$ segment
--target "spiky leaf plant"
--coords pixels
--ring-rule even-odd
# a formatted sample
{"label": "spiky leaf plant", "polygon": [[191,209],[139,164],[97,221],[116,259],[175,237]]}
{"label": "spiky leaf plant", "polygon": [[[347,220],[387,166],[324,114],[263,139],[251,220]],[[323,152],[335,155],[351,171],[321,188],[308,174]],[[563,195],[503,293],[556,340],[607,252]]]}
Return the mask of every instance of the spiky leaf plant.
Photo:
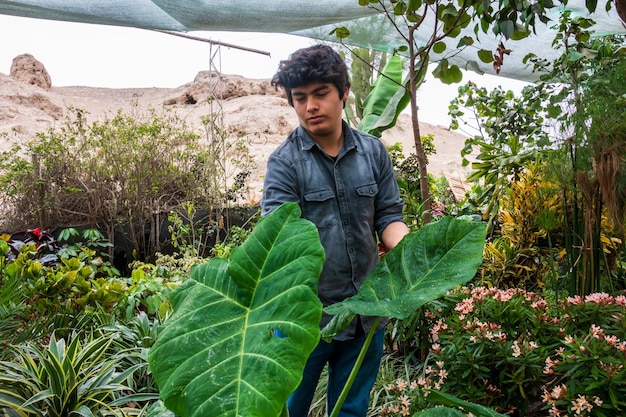
{"label": "spiky leaf plant", "polygon": [[53,334],[46,349],[41,350],[36,346],[28,343],[15,348],[15,361],[0,361],[0,414],[15,416],[47,416],[51,417],[120,415],[125,415],[123,409],[126,405],[156,399],[156,394],[147,394],[135,395],[125,382],[140,365],[129,367],[120,372],[116,368],[119,358],[107,354],[113,339],[105,336],[92,339],[83,344],[77,336],[67,344],[65,339],[57,339]]}

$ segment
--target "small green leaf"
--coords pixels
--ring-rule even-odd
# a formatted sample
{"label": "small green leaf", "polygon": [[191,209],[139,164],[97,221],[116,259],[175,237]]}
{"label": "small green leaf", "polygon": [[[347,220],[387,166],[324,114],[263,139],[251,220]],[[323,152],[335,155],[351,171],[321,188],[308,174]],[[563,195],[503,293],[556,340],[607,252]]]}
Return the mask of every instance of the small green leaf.
{"label": "small green leaf", "polygon": [[394,14],[398,16],[404,15],[407,9],[407,5],[402,1],[395,3],[394,8]]}
{"label": "small green leaf", "polygon": [[408,4],[408,8],[407,11],[410,12],[414,12],[420,8],[422,4],[422,0],[409,0]]}
{"label": "small green leaf", "polygon": [[465,46],[469,46],[473,45],[475,41],[473,37],[469,36],[463,36],[459,41],[457,45],[457,48],[461,48]]}
{"label": "small green leaf", "polygon": [[435,68],[432,73],[435,78],[441,78],[445,72],[448,68],[448,60],[446,59],[442,59]]}
{"label": "small green leaf", "polygon": [[[435,390],[431,390],[427,396],[428,400],[432,401],[438,404],[443,404],[447,406],[461,408],[477,417],[504,417],[506,416],[484,406],[466,401],[458,398],[450,394]],[[438,408],[434,408],[433,410],[438,410]],[[466,415],[464,413],[460,415]],[[435,414],[431,415],[435,417]]]}
{"label": "small green leaf", "polygon": [[446,84],[452,84],[461,82],[463,77],[462,71],[460,69],[457,65],[452,65],[446,72],[444,76],[440,80]]}
{"label": "small green leaf", "polygon": [[447,46],[445,42],[441,41],[439,41],[433,45],[433,52],[440,54],[444,52],[446,50]]}
{"label": "small green leaf", "polygon": [[484,72],[480,67],[476,61],[470,60],[472,61],[467,61],[465,67],[466,70],[472,71],[480,75],[482,75],[485,73]]}
{"label": "small green leaf", "polygon": [[586,7],[587,9],[590,13],[594,13],[597,7],[597,0],[585,0]]}
{"label": "small green leaf", "polygon": [[337,27],[339,28],[334,28],[329,34],[329,35],[333,35],[333,34],[339,39],[344,39],[349,37],[350,35],[350,30],[345,27]]}
{"label": "small green leaf", "polygon": [[511,38],[515,30],[515,26],[513,21],[509,20],[506,20],[499,23],[500,33],[506,37],[507,39]]}
{"label": "small green leaf", "polygon": [[573,62],[575,62],[585,58],[585,55],[573,49],[568,52],[567,57],[568,61]]}
{"label": "small green leaf", "polygon": [[526,29],[522,26],[516,23],[515,28],[515,29],[510,38],[512,40],[519,40],[524,39],[530,36],[530,31]]}
{"label": "small green leaf", "polygon": [[483,49],[478,50],[478,56],[481,62],[485,63],[489,63],[493,62],[493,55],[492,51]]}

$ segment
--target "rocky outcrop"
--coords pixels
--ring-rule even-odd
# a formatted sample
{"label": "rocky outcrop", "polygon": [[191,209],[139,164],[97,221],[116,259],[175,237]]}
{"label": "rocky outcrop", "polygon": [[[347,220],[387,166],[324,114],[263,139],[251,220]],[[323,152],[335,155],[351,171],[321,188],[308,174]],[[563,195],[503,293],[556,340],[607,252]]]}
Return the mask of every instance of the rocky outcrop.
{"label": "rocky outcrop", "polygon": [[13,59],[9,75],[13,78],[18,81],[37,86],[46,90],[50,89],[52,85],[50,76],[43,64],[39,61],[29,54],[22,54]]}
{"label": "rocky outcrop", "polygon": [[277,90],[271,86],[270,81],[266,79],[260,80],[249,79],[236,75],[224,75],[217,72],[207,71],[200,71],[192,82],[182,86],[182,94],[166,100],[164,105],[191,105],[211,99],[218,99],[225,100],[252,95],[268,95],[282,97],[282,90]]}

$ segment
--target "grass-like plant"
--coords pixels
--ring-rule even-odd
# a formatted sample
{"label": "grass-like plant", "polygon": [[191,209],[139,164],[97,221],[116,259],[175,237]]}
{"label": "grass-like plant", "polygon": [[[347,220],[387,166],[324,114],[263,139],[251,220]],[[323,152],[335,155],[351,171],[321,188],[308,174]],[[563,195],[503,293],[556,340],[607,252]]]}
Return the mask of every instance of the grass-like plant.
{"label": "grass-like plant", "polygon": [[141,402],[155,399],[155,394],[134,394],[125,382],[142,365],[138,364],[119,371],[116,366],[120,359],[107,353],[113,339],[104,336],[91,339],[83,344],[78,337],[74,337],[67,345],[65,339],[56,339],[53,334],[46,349],[40,349],[32,344],[21,345],[15,349],[15,360],[0,362],[0,414],[15,416],[48,416],[52,417],[83,416],[122,415],[124,407],[135,408]]}

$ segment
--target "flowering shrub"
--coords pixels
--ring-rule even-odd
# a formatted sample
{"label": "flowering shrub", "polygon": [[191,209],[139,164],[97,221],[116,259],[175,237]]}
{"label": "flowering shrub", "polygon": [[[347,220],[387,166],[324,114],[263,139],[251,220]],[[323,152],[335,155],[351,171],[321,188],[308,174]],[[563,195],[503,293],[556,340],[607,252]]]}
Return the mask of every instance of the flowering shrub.
{"label": "flowering shrub", "polygon": [[390,384],[385,388],[388,397],[395,400],[380,408],[380,416],[406,416],[413,415],[416,410],[420,410],[428,408],[432,406],[431,402],[426,397],[431,390],[440,390],[442,385],[447,375],[445,369],[442,368],[443,363],[439,362],[434,366],[425,367],[424,376],[409,382],[403,379],[397,379],[394,384]]}
{"label": "flowering shrub", "polygon": [[[543,400],[551,416],[579,415],[584,416],[607,416],[623,415],[626,410],[626,374],[624,367],[626,360],[626,323],[624,319],[624,312],[626,308],[626,297],[622,296],[613,297],[606,294],[593,294],[583,299],[579,297],[568,298],[564,306],[570,310],[571,323],[583,324],[584,329],[577,332],[563,329],[559,334],[562,339],[562,345],[546,358],[544,373],[549,379],[544,389]],[[593,324],[588,318],[594,317]]]}
{"label": "flowering shrub", "polygon": [[566,298],[546,297],[519,289],[502,290],[479,287],[471,289],[463,287],[451,292],[426,310],[425,317],[431,331],[429,362],[436,364],[425,368],[424,377],[415,381],[400,382],[386,391],[395,400],[386,407],[386,416],[412,415],[426,405],[419,397],[429,390],[440,390],[472,403],[480,404],[510,415],[525,416],[531,411],[539,415],[566,416],[610,416],[623,415],[626,411],[626,323],[625,319],[626,297],[603,294]]}

